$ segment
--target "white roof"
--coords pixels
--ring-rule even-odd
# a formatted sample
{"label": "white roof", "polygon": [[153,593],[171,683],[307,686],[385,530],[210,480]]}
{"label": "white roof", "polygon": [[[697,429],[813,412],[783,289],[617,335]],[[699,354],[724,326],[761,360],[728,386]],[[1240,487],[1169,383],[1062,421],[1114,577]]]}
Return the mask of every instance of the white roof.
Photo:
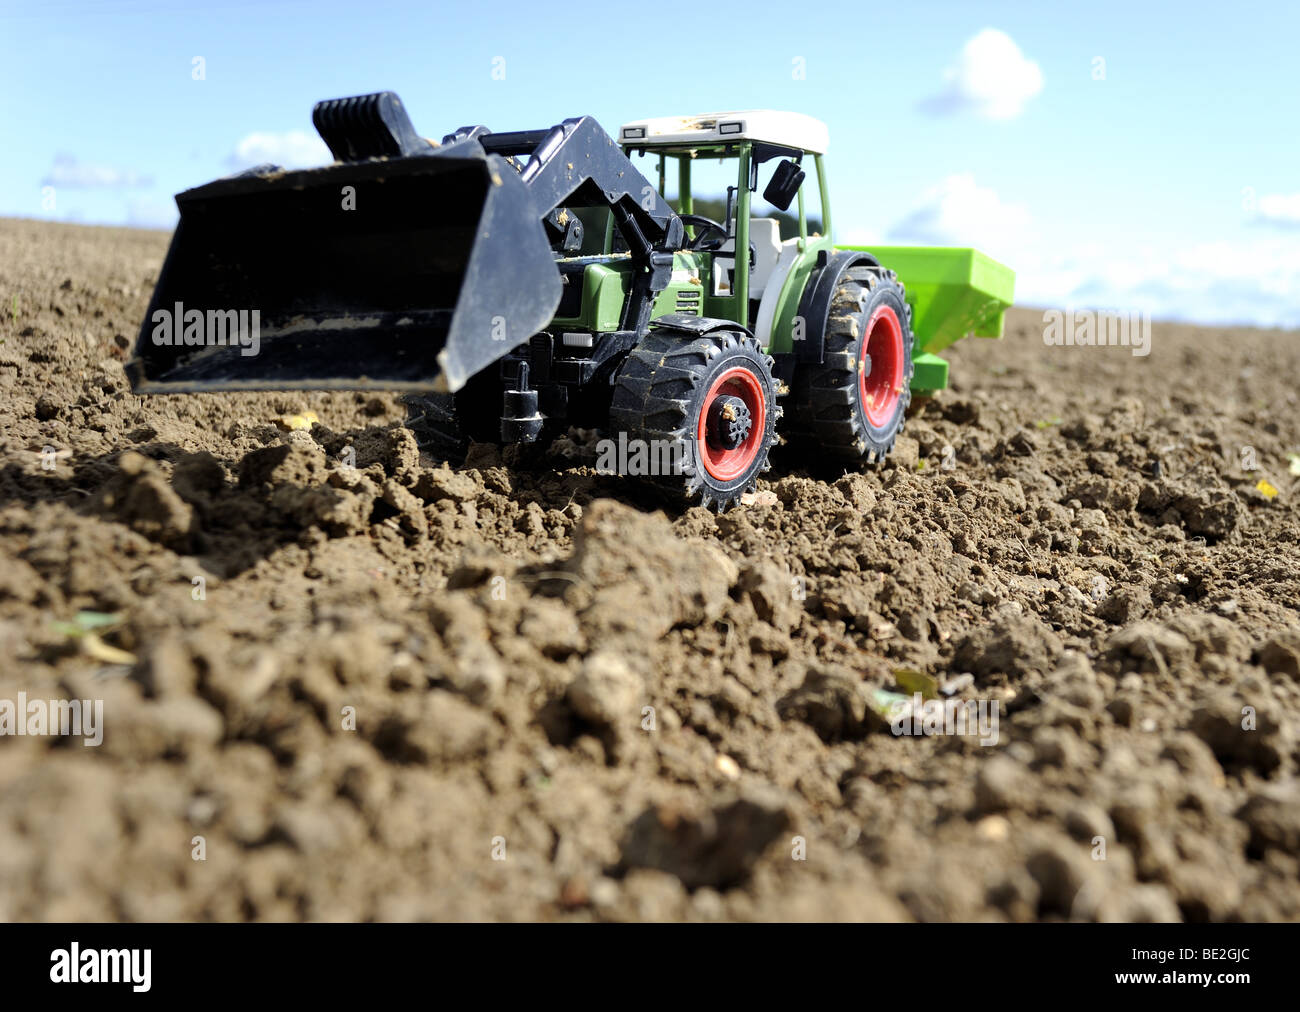
{"label": "white roof", "polygon": [[651,147],[668,146],[711,145],[736,140],[762,141],[786,146],[817,154],[825,153],[830,133],[825,124],[814,118],[800,113],[766,110],[747,110],[686,116],[664,117],[631,121],[620,127],[619,142],[626,145]]}

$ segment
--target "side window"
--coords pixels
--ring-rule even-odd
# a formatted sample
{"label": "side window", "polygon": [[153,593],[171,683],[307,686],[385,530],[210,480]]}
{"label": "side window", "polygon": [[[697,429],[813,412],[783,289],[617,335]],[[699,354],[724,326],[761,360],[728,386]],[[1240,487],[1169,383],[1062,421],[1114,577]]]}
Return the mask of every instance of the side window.
{"label": "side window", "polygon": [[[781,241],[799,237],[798,200],[792,202],[788,210],[783,211],[771,205],[763,199],[763,192],[780,162],[788,159],[772,158],[759,166],[757,191],[752,195],[751,218],[774,218],[779,224]],[[801,188],[807,220],[807,232],[810,237],[822,232],[822,220],[819,182],[814,156],[805,154],[799,165],[806,175]]]}
{"label": "side window", "polygon": [[[678,160],[673,157],[665,157],[653,150],[648,151],[633,149],[629,154],[629,159],[645,178],[653,190],[658,190],[674,209],[678,211]],[[645,200],[650,198],[651,194],[641,194],[640,199]],[[660,189],[661,169],[662,167],[662,189]]]}
{"label": "side window", "polygon": [[820,179],[816,159],[810,154],[804,157],[802,165],[807,175],[802,186],[802,193],[807,224],[807,233],[810,237],[824,234]]}

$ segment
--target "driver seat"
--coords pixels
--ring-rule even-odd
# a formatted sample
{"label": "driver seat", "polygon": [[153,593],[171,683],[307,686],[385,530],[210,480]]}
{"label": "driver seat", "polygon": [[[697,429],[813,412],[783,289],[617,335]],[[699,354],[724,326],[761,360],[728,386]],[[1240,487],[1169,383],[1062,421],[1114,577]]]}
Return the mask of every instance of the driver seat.
{"label": "driver seat", "polygon": [[749,299],[758,299],[762,294],[771,275],[779,260],[782,248],[779,221],[774,218],[751,218],[749,238],[754,252],[749,287]]}
{"label": "driver seat", "polygon": [[[782,249],[779,220],[772,218],[750,218],[750,245],[752,253],[749,283],[749,298],[754,301],[760,298],[780,258]],[[714,274],[714,295],[727,295],[731,293],[731,265],[735,261],[715,259]],[[732,252],[735,247],[734,238],[728,238],[721,246],[717,252]]]}

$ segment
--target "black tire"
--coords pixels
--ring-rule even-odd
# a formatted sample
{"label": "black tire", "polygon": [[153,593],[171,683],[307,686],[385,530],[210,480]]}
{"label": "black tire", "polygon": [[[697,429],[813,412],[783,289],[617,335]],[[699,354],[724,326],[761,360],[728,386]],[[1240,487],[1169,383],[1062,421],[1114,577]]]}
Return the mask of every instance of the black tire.
{"label": "black tire", "polygon": [[[824,363],[798,366],[791,385],[791,398],[800,433],[828,456],[879,463],[892,449],[898,435],[903,431],[913,375],[911,309],[906,302],[904,288],[893,272],[880,267],[849,267],[833,295],[826,329]],[[870,369],[859,369],[867,352],[872,364]]]}
{"label": "black tire", "polygon": [[415,435],[421,451],[436,459],[459,463],[463,460],[471,442],[500,443],[500,415],[502,408],[502,386],[494,367],[471,378],[465,387],[456,393],[409,394],[402,399],[406,409],[406,425]]}
{"label": "black tire", "polygon": [[722,329],[705,334],[664,326],[655,328],[629,353],[616,378],[610,412],[609,435],[625,432],[628,440],[643,439],[650,448],[672,444],[680,456],[680,474],[663,477],[681,483],[687,499],[699,495],[701,505],[716,507],[720,513],[757,485],[758,475],[769,469],[768,454],[776,439],[774,427],[782,412],[775,402],[777,385],[771,371],[773,359],[763,353],[756,339],[741,331]]}

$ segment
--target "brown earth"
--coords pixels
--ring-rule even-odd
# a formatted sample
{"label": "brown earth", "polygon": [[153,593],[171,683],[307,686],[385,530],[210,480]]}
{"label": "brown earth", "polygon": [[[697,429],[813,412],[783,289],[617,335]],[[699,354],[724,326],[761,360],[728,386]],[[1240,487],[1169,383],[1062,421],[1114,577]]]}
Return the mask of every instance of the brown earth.
{"label": "brown earth", "polygon": [[[0,917],[8,919],[555,919],[1292,920],[1300,918],[1300,484],[1287,462],[1299,449],[1300,334],[1156,324],[1151,354],[1044,346],[1041,312],[1013,310],[1004,341],[967,340],[952,351],[954,387],[919,409],[882,469],[812,474],[779,459],[759,502],[720,517],[595,471],[592,433],[573,432],[542,455],[477,446],[467,466],[449,469],[419,457],[396,397],[337,393],[133,397],[121,369],[167,244],[163,234],[0,220],[0,699],[102,698],[106,736],[98,749],[70,737],[0,737]],[[928,674],[956,698],[1000,703],[999,744],[959,736],[895,737],[874,713],[875,691],[914,682]],[[118,614],[94,639],[66,626],[83,610]],[[283,432],[277,417],[312,410],[320,419],[309,431]]]}

